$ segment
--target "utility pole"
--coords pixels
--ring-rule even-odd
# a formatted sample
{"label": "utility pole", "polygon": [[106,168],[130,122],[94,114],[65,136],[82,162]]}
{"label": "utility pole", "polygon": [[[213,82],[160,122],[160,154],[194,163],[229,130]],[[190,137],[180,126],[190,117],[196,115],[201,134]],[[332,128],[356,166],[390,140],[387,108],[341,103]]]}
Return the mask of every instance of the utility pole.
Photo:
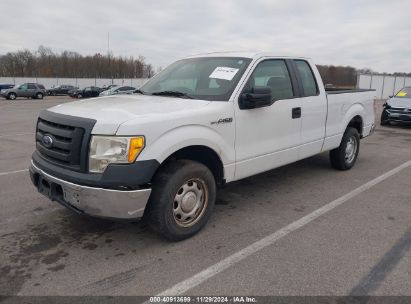
{"label": "utility pole", "polygon": [[[107,42],[107,49],[108,59],[108,63],[109,77],[112,79],[111,71],[110,53],[110,34],[108,31]],[[112,81],[111,79],[111,83]]]}

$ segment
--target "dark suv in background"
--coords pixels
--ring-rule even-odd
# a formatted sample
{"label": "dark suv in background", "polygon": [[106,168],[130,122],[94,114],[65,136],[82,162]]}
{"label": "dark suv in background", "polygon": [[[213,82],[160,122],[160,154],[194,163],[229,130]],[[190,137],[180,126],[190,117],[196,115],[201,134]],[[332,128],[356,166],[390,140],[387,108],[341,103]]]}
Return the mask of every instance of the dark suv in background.
{"label": "dark suv in background", "polygon": [[42,84],[32,83],[23,83],[25,84],[15,86],[15,87],[8,89],[1,90],[0,94],[1,96],[6,98],[7,99],[14,100],[18,97],[24,97],[29,98],[42,99],[46,94],[47,93],[45,88]]}
{"label": "dark suv in background", "polygon": [[86,87],[83,89],[79,89],[71,92],[70,95],[71,97],[76,98],[85,98],[98,97],[102,90],[101,88],[93,86],[89,86],[91,87]]}
{"label": "dark suv in background", "polygon": [[12,84],[0,84],[0,92],[3,90],[9,89],[14,87],[16,85]]}
{"label": "dark suv in background", "polygon": [[59,95],[68,95],[70,91],[78,89],[79,88],[71,85],[60,85],[53,88],[52,88],[47,91],[48,95],[54,95],[52,96]]}

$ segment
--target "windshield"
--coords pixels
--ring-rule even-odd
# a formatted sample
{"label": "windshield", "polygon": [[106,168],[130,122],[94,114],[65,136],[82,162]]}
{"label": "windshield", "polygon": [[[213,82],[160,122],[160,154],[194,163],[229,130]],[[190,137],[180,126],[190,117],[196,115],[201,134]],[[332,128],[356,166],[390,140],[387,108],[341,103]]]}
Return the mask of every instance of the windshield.
{"label": "windshield", "polygon": [[405,87],[399,91],[395,96],[395,97],[406,98],[411,98],[411,87]]}
{"label": "windshield", "polygon": [[[208,57],[204,58],[193,58],[181,60],[172,64],[153,78],[139,89],[144,94],[179,96],[184,96],[199,99],[214,101],[228,101],[234,89],[245,70],[251,61],[249,58],[217,57]],[[175,92],[183,94],[178,95],[174,94]]]}

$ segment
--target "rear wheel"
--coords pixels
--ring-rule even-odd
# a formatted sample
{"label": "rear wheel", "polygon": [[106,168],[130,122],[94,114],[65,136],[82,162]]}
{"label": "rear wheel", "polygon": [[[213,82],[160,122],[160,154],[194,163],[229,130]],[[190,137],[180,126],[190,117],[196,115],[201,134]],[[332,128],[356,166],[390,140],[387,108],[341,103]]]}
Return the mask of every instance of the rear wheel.
{"label": "rear wheel", "polygon": [[78,98],[82,98],[83,97],[82,94],[78,94],[77,97]]}
{"label": "rear wheel", "polygon": [[216,193],[216,183],[213,175],[207,167],[200,163],[188,160],[177,160],[165,166],[155,177],[153,181],[153,188],[145,216],[152,228],[168,239],[174,241],[182,240],[191,237],[203,228],[210,217],[215,203]]}
{"label": "rear wheel", "polygon": [[37,93],[35,97],[37,98],[35,99],[43,99],[43,94],[41,93]]}
{"label": "rear wheel", "polygon": [[14,93],[9,93],[8,95],[8,99],[13,100],[15,100],[17,97],[18,96]]}
{"label": "rear wheel", "polygon": [[347,170],[351,169],[354,165],[357,159],[360,147],[360,137],[356,128],[348,127],[343,136],[341,143],[339,147],[335,149],[330,151],[330,160],[331,164],[335,169],[342,170]]}

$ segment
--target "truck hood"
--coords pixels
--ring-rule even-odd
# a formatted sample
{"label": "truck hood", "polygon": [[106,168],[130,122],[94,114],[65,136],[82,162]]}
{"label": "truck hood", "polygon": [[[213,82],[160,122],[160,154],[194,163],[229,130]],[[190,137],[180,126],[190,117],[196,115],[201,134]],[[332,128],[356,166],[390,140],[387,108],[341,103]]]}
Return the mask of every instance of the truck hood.
{"label": "truck hood", "polygon": [[48,110],[56,113],[78,117],[94,119],[96,123],[93,129],[93,134],[114,135],[121,124],[127,121],[138,118],[146,118],[150,116],[162,116],[166,119],[170,115],[180,112],[190,112],[201,108],[210,103],[210,101],[187,99],[160,96],[140,95],[118,95],[114,96],[101,97],[85,100],[81,100],[63,104],[51,108]]}
{"label": "truck hood", "polygon": [[411,109],[411,98],[405,98],[401,97],[399,98],[393,97],[387,101],[387,104],[391,106],[391,107],[398,108],[406,108]]}

